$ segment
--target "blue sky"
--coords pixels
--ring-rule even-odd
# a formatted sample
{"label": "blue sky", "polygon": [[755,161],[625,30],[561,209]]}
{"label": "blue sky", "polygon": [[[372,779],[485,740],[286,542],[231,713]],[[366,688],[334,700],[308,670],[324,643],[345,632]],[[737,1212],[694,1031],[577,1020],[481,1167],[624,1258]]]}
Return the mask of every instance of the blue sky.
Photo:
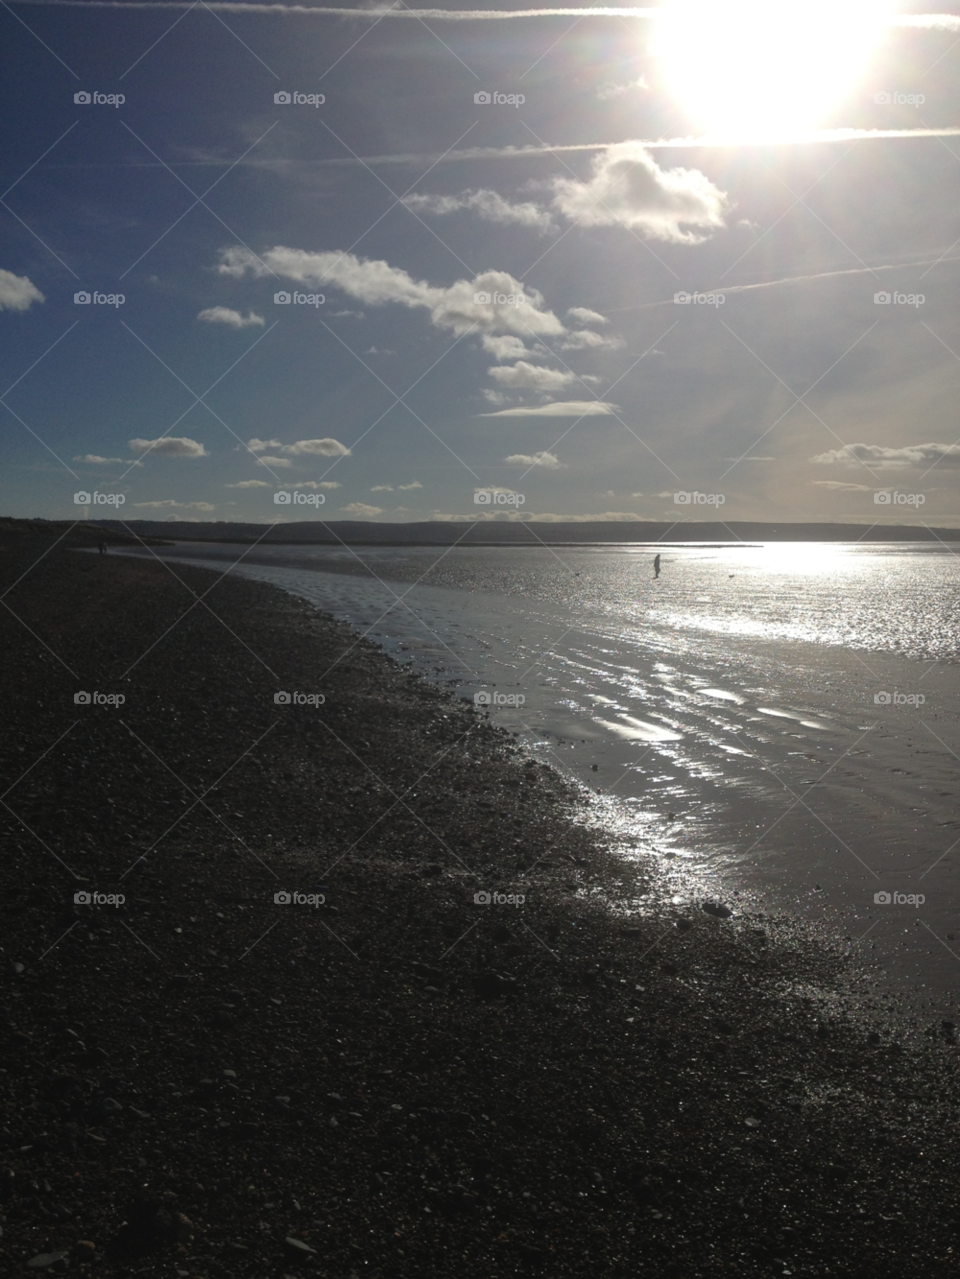
{"label": "blue sky", "polygon": [[[957,523],[960,235],[960,17],[860,0],[801,6],[679,0],[665,12],[497,16],[505,5],[386,15],[238,4],[16,3],[1,12],[5,54],[0,269],[3,514],[72,518],[78,490],[123,496],[123,516],[166,519],[709,518]],[[278,506],[278,489],[313,499]],[[315,99],[275,103],[277,92]],[[501,498],[478,506],[477,489]]]}

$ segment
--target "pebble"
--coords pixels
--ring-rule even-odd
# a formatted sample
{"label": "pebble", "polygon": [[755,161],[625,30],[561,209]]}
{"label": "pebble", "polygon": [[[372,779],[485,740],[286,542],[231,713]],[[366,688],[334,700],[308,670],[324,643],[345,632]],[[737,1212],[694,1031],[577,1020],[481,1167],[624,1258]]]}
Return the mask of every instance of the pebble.
{"label": "pebble", "polygon": [[703,902],[701,907],[702,911],[714,917],[721,918],[729,918],[733,913],[731,909],[721,903],[711,902]]}
{"label": "pebble", "polygon": [[311,1247],[301,1240],[289,1236],[284,1239],[285,1245],[294,1256],[306,1258],[308,1256],[317,1255],[317,1250]]}
{"label": "pebble", "polygon": [[28,1268],[37,1269],[43,1269],[48,1268],[56,1264],[69,1257],[69,1252],[66,1250],[39,1254],[31,1259],[26,1263]]}

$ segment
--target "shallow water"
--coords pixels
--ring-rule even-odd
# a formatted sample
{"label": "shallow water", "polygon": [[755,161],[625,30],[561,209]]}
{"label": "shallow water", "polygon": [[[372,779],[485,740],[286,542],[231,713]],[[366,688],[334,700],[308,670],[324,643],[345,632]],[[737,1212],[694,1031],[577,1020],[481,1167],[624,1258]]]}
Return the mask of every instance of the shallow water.
{"label": "shallow water", "polygon": [[[165,557],[239,564],[232,571],[283,586],[346,621],[431,679],[453,683],[463,696],[487,695],[492,717],[596,795],[593,818],[613,830],[625,857],[656,862],[663,890],[680,900],[724,894],[746,908],[797,912],[876,960],[894,983],[922,988],[952,1009],[960,962],[955,840],[960,842],[957,772],[960,759],[960,565],[952,552],[940,547],[788,545],[663,548],[661,578],[653,580],[650,548],[425,548],[213,547],[183,544],[162,552]],[[922,904],[875,903],[877,892],[925,897]],[[336,668],[323,674],[318,690],[335,697]],[[644,902],[616,902],[618,911],[643,911]]]}

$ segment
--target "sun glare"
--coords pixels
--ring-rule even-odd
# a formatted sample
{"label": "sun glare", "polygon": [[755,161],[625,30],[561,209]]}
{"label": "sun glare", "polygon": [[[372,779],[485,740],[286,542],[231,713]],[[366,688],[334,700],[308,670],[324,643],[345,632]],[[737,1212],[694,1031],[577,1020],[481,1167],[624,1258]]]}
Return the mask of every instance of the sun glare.
{"label": "sun glare", "polygon": [[697,0],[666,0],[655,28],[654,46],[669,88],[702,129],[713,136],[763,140],[794,136],[826,124],[831,109],[855,86],[894,9],[892,0]]}

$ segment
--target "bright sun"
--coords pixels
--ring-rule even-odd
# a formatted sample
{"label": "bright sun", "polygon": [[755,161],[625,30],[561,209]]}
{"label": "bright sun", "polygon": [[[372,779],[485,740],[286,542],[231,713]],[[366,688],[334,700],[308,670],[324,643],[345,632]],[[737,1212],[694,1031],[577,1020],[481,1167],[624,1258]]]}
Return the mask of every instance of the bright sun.
{"label": "bright sun", "polygon": [[762,140],[795,135],[824,124],[832,107],[855,85],[884,30],[894,5],[891,0],[706,0],[665,0],[654,34],[654,47],[669,86],[678,100],[708,134]]}

